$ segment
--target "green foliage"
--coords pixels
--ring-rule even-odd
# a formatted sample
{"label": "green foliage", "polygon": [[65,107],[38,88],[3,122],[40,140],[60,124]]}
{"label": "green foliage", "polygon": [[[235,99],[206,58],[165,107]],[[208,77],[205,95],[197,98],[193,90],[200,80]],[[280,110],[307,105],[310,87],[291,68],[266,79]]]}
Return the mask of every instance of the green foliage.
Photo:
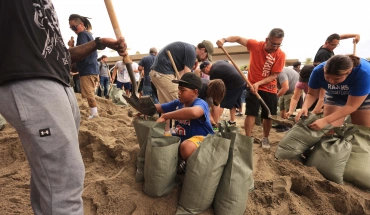
{"label": "green foliage", "polygon": [[244,67],[247,66],[248,68],[248,64],[245,64],[241,66],[240,69],[242,71],[244,71]]}

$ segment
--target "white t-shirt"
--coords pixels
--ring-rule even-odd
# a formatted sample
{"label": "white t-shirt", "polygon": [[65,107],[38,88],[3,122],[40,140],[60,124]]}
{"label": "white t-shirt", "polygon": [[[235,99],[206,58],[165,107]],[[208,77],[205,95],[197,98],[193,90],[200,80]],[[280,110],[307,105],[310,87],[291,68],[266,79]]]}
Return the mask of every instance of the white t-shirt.
{"label": "white t-shirt", "polygon": [[[132,67],[133,71],[136,70],[138,70],[138,65],[139,67],[138,63],[134,62],[132,62]],[[140,72],[136,73],[134,72],[136,82],[138,82],[140,79]]]}
{"label": "white t-shirt", "polygon": [[122,62],[124,61],[117,61],[115,65],[117,69],[117,81],[124,83],[126,83],[130,82],[130,78],[126,67],[124,63]]}

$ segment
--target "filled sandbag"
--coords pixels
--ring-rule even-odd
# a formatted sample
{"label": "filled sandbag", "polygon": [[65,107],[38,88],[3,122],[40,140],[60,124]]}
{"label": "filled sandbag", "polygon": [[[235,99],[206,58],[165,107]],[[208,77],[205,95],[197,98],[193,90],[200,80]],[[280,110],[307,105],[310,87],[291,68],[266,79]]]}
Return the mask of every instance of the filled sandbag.
{"label": "filled sandbag", "polygon": [[308,117],[302,118],[289,130],[279,143],[277,149],[275,153],[275,157],[279,159],[287,159],[291,160],[295,159],[297,160],[301,160],[301,154],[319,142],[319,141],[325,133],[330,130],[334,126],[327,125],[321,130],[316,131],[311,129],[307,126],[320,118],[321,116],[309,113]]}
{"label": "filled sandbag", "polygon": [[143,189],[146,194],[151,197],[159,197],[164,196],[170,193],[173,189],[175,185],[175,179],[177,171],[178,155],[178,150],[180,142],[180,138],[176,136],[165,136],[163,135],[159,137],[154,137],[152,136],[148,139],[146,147],[144,170],[144,185]]}
{"label": "filled sandbag", "polygon": [[349,182],[361,188],[370,189],[370,170],[369,166],[370,160],[370,128],[368,127],[361,126],[350,124],[346,125],[349,131],[344,134],[347,135],[353,135],[353,139],[351,140],[352,146],[352,150],[344,172],[344,181]]}
{"label": "filled sandbag", "polygon": [[117,88],[116,85],[113,85],[112,88],[109,93],[109,98],[111,98],[112,102],[118,105],[125,105],[123,106],[127,105],[127,101],[124,99],[122,95],[126,93],[121,89]]}
{"label": "filled sandbag", "polygon": [[238,215],[242,215],[246,209],[247,203],[248,193],[251,188],[252,190],[254,186],[253,175],[253,138],[243,135],[230,132],[222,133],[223,137],[231,140],[228,160],[223,172],[222,176],[217,189],[213,203],[214,211],[216,215],[227,215],[231,214]]}
{"label": "filled sandbag", "polygon": [[180,215],[185,214],[198,214],[208,209],[211,205],[221,178],[223,171],[228,159],[230,144],[230,140],[214,135],[208,135],[193,154],[188,159],[186,163],[186,171],[184,180],[177,209],[176,214]]}
{"label": "filled sandbag", "polygon": [[323,138],[320,142],[315,145],[313,150],[310,153],[306,163],[307,166],[315,166],[320,173],[327,179],[336,183],[341,184],[343,183],[343,176],[345,169],[347,163],[351,153],[352,145],[349,141],[354,137],[351,135],[345,138],[340,136],[327,137]]}
{"label": "filled sandbag", "polygon": [[218,125],[218,131],[221,132],[230,132],[239,133],[239,128],[236,126],[230,126],[227,121],[223,120],[219,120]]}
{"label": "filled sandbag", "polygon": [[153,121],[149,121],[143,120],[139,118],[133,119],[133,123],[135,131],[138,141],[140,149],[137,155],[137,169],[135,178],[136,182],[140,182],[144,181],[144,175],[145,155],[147,142],[149,138],[154,137],[159,137],[163,136],[165,124],[164,123],[160,123]]}

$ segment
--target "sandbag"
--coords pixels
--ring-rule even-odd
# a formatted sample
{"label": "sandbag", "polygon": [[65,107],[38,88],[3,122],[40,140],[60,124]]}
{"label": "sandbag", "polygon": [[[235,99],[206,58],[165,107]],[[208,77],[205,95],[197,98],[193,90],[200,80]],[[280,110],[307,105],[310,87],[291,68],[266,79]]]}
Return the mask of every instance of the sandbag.
{"label": "sandbag", "polygon": [[229,132],[221,134],[223,137],[231,140],[228,160],[223,172],[222,176],[217,189],[213,203],[215,215],[227,215],[231,214],[236,215],[242,215],[246,209],[248,195],[248,191],[254,187],[253,174],[253,138],[243,135]]}
{"label": "sandbag", "polygon": [[351,140],[352,146],[352,150],[344,172],[344,181],[349,182],[361,188],[370,189],[370,170],[369,166],[370,162],[370,128],[357,125],[349,124],[344,126],[348,127],[348,132],[346,132],[344,136],[353,134],[353,139]]}
{"label": "sandbag", "polygon": [[211,205],[221,178],[223,171],[228,159],[230,144],[230,140],[213,135],[208,135],[193,154],[188,159],[186,165],[186,172],[177,209],[176,214],[180,215],[185,214],[198,214],[208,209]]}
{"label": "sandbag", "polygon": [[218,131],[221,132],[230,132],[239,133],[239,128],[236,126],[230,126],[227,121],[223,120],[219,120],[218,125]]}
{"label": "sandbag", "polygon": [[345,168],[351,153],[352,145],[349,141],[354,137],[351,135],[345,138],[340,136],[326,137],[321,140],[314,148],[310,153],[306,163],[307,166],[315,166],[320,173],[327,179],[336,183],[341,184],[343,183],[343,176]]}
{"label": "sandbag", "polygon": [[277,149],[275,153],[275,157],[279,159],[301,160],[301,154],[316,144],[321,139],[325,132],[329,131],[329,130],[334,127],[330,125],[326,125],[323,129],[318,131],[312,130],[307,126],[320,118],[320,116],[315,114],[309,113],[308,117],[300,119],[286,134],[279,143]]}
{"label": "sandbag", "polygon": [[150,137],[159,137],[163,136],[165,124],[163,123],[158,123],[154,121],[150,121],[142,120],[138,118],[137,118],[133,120],[133,123],[135,131],[138,141],[140,149],[137,155],[137,169],[135,178],[136,182],[140,182],[144,181],[144,175],[145,155],[147,142]]}
{"label": "sandbag", "polygon": [[113,85],[111,90],[109,94],[109,98],[111,98],[112,102],[118,105],[127,105],[127,101],[123,98],[122,94],[126,94],[125,93],[122,89],[117,88],[116,85]]}
{"label": "sandbag", "polygon": [[173,190],[175,183],[175,179],[177,171],[178,155],[178,150],[180,142],[180,138],[176,136],[165,136],[163,135],[159,137],[155,137],[151,136],[147,141],[145,157],[144,174],[144,185],[143,189],[146,194],[151,197],[159,197],[164,196],[168,194]]}

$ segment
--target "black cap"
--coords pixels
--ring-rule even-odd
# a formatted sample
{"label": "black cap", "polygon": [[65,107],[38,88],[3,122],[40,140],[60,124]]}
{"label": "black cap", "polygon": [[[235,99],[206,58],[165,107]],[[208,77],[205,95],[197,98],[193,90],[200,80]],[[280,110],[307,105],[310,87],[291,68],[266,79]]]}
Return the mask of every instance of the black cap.
{"label": "black cap", "polygon": [[211,63],[209,61],[205,61],[201,63],[199,68],[202,70]]}
{"label": "black cap", "polygon": [[306,84],[309,80],[309,78],[315,66],[311,65],[308,65],[304,66],[301,70],[299,74],[299,81],[301,82],[305,82]]}
{"label": "black cap", "polygon": [[182,76],[180,80],[172,80],[173,83],[178,83],[180,87],[181,86],[191,89],[198,89],[198,91],[200,91],[202,87],[202,82],[200,77],[194,73],[192,72],[187,72]]}

